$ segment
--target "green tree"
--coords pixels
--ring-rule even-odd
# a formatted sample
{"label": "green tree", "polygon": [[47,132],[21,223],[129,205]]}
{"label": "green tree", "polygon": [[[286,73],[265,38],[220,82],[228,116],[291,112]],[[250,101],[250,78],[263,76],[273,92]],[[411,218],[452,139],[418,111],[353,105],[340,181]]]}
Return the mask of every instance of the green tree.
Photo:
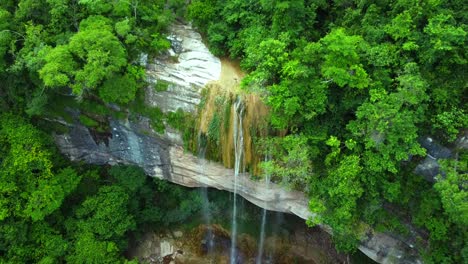
{"label": "green tree", "polygon": [[68,45],[55,47],[45,59],[46,63],[39,73],[46,86],[53,87],[57,87],[72,86],[74,94],[81,95],[88,90],[96,90],[103,82],[122,70],[127,64],[127,59],[125,50],[113,32],[108,19],[98,16],[92,16],[80,22],[80,31],[71,37]]}
{"label": "green tree", "polygon": [[124,262],[119,255],[119,251],[117,246],[114,242],[102,241],[97,240],[93,233],[87,232],[79,234],[77,239],[74,244],[71,254],[67,256],[66,260],[70,263],[84,263],[88,264],[109,263],[122,263]]}
{"label": "green tree", "polygon": [[368,75],[360,62],[360,55],[366,47],[365,41],[359,36],[350,36],[345,33],[344,29],[340,28],[332,31],[320,40],[323,50],[323,56],[324,60],[321,71],[326,80],[336,83],[338,86],[342,87],[346,85],[353,88],[357,88],[361,89],[367,87],[369,83]]}
{"label": "green tree", "polygon": [[60,260],[65,254],[68,247],[68,243],[59,230],[44,220],[59,214],[59,210],[67,197],[75,190],[81,179],[73,169],[66,167],[60,169],[54,168],[54,155],[47,140],[47,136],[39,131],[20,117],[9,114],[2,114],[0,118],[0,218],[0,261],[23,263],[48,263]]}
{"label": "green tree", "polygon": [[[423,79],[418,74],[416,65],[411,63],[406,66],[406,74],[399,77],[399,84],[398,91],[393,93],[388,93],[381,89],[374,89],[370,90],[370,100],[362,104],[358,109],[356,113],[357,119],[349,123],[348,128],[356,138],[356,141],[364,143],[363,153],[366,167],[370,173],[369,178],[381,177],[384,173],[389,172],[395,175],[399,170],[400,162],[407,159],[409,155],[424,155],[425,153],[417,141],[418,135],[418,130],[417,125],[421,120],[425,107],[423,103],[427,97],[425,90],[427,86]],[[385,197],[390,200],[395,200],[398,196],[399,190],[398,181],[389,181],[390,178],[380,178],[384,187],[382,191]],[[375,180],[368,179],[369,186],[375,185]]]}
{"label": "green tree", "polygon": [[452,222],[462,227],[468,225],[468,193],[466,190],[468,177],[467,170],[467,156],[466,154],[462,156],[461,161],[453,160],[446,160],[443,164],[443,170],[446,175],[444,176],[439,175],[439,177],[434,187],[440,194],[442,205],[446,213]]}
{"label": "green tree", "polygon": [[29,218],[35,221],[42,219],[60,207],[64,199],[69,193],[75,189],[80,179],[72,169],[68,168],[55,173],[53,169],[53,164],[51,160],[51,153],[48,149],[44,139],[45,135],[41,133],[31,125],[27,123],[17,116],[9,115],[4,115],[0,117],[1,123],[0,128],[1,164],[0,176],[2,184],[0,189],[1,199],[0,220],[4,220],[8,217],[14,217]]}
{"label": "green tree", "polygon": [[426,55],[426,59],[434,63],[436,59],[449,54],[452,56],[451,61],[461,65],[468,63],[462,50],[467,41],[467,32],[463,27],[457,26],[455,20],[451,14],[439,14],[429,19],[428,25],[424,28],[424,32],[429,36],[429,44],[431,47]]}
{"label": "green tree", "polygon": [[195,21],[195,25],[199,27],[201,26],[210,24],[211,22],[215,20],[216,14],[216,5],[214,0],[195,0],[189,5],[188,10],[188,16],[190,19]]}
{"label": "green tree", "polygon": [[52,49],[49,54],[46,55],[45,59],[46,63],[39,73],[46,86],[51,87],[64,87],[71,84],[74,74],[74,73],[78,67],[78,65],[73,59],[72,53],[69,51],[69,47],[62,45],[63,46],[58,46]]}
{"label": "green tree", "polygon": [[98,240],[107,241],[121,242],[120,240],[124,238],[125,233],[129,230],[135,230],[135,222],[132,216],[128,214],[127,206],[129,201],[129,196],[122,187],[116,186],[102,186],[95,196],[88,197],[76,211],[78,220],[78,233],[90,233],[95,235]]}
{"label": "green tree", "polygon": [[262,142],[262,145],[266,146],[265,155],[270,156],[271,160],[261,163],[265,173],[266,174],[270,175],[272,180],[283,184],[284,185],[295,189],[304,190],[312,175],[312,165],[310,161],[311,151],[307,146],[308,137],[301,135],[290,135],[283,138],[275,137]]}
{"label": "green tree", "polygon": [[243,64],[246,68],[255,69],[243,82],[247,85],[266,86],[279,82],[279,77],[283,64],[288,60],[288,54],[286,49],[287,43],[281,40],[275,39],[265,39],[267,40],[262,40],[257,49],[251,47],[247,50],[248,56],[244,61]]}
{"label": "green tree", "polygon": [[104,82],[102,86],[99,90],[99,96],[106,102],[114,102],[122,104],[127,104],[135,99],[136,92],[139,87],[136,77],[126,74],[122,76],[115,76],[108,79]]}
{"label": "green tree", "polygon": [[113,176],[117,181],[119,186],[121,186],[128,190],[129,193],[134,193],[143,187],[147,178],[143,170],[138,167],[132,166],[114,166],[109,170],[109,174]]}
{"label": "green tree", "polygon": [[5,59],[6,52],[8,51],[13,32],[9,30],[11,15],[8,11],[1,8],[0,9],[0,73],[4,72],[6,68],[7,65]]}

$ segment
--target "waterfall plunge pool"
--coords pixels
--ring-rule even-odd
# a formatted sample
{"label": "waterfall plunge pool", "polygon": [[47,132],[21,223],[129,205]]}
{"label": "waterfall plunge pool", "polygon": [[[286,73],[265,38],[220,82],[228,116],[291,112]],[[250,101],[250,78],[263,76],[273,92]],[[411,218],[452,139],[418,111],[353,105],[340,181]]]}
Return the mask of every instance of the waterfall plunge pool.
{"label": "waterfall plunge pool", "polygon": [[[137,258],[143,263],[184,263],[197,264],[216,263],[225,264],[230,263],[231,245],[231,234],[233,211],[233,194],[229,192],[207,188],[208,204],[202,205],[204,199],[201,192],[197,188],[193,189],[177,186],[189,192],[200,192],[200,199],[193,202],[193,206],[197,206],[199,210],[179,223],[167,227],[153,226],[133,238],[127,254],[128,259]],[[263,209],[254,205],[240,196],[237,196],[237,208],[236,221],[237,225],[236,252],[237,263],[255,264],[259,263],[272,264],[288,264],[292,263],[325,264],[340,263],[367,264],[376,263],[358,251],[351,255],[336,252],[333,243],[329,234],[317,227],[311,228],[306,225],[304,220],[293,215],[270,211],[265,211],[264,240],[262,258],[258,259],[261,236]],[[211,218],[207,227],[204,210],[209,209]],[[211,246],[206,245],[210,240]]]}

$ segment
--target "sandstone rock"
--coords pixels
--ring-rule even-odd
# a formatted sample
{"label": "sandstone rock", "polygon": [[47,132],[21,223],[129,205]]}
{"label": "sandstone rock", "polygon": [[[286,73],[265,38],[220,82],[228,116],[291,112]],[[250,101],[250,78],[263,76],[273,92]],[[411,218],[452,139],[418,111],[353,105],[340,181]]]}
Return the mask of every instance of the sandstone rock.
{"label": "sandstone rock", "polygon": [[168,90],[163,92],[157,92],[153,89],[147,89],[147,104],[159,107],[163,112],[174,111],[180,108],[187,112],[192,112],[200,102],[200,91],[208,82],[218,80],[221,73],[221,61],[209,52],[208,48],[204,45],[200,34],[196,32],[188,25],[176,24],[171,27],[172,34],[169,38],[172,44],[169,53],[173,54],[172,56],[159,58],[152,62],[147,67],[147,75],[150,83],[156,83],[158,79],[169,83]]}

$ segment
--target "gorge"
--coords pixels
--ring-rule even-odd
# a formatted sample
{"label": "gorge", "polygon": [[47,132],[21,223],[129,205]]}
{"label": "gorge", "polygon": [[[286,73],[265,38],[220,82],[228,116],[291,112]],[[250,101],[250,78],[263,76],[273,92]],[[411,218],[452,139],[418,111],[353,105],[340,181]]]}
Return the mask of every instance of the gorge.
{"label": "gorge", "polygon": [[[190,153],[183,148],[183,134],[167,126],[164,134],[159,134],[152,129],[148,121],[143,118],[138,120],[128,120],[110,119],[110,133],[105,140],[97,140],[96,135],[79,122],[65,123],[69,128],[69,133],[55,136],[55,140],[61,151],[73,161],[84,161],[88,163],[100,165],[133,164],[142,168],[149,176],[159,178],[188,187],[209,187],[236,193],[259,207],[269,210],[294,214],[305,220],[315,216],[309,212],[309,200],[304,193],[291,190],[277,184],[252,180],[248,173],[241,170],[240,159],[236,158],[234,169],[225,168],[222,164],[205,160]],[[242,75],[225,60],[221,60],[212,55],[204,45],[201,36],[188,25],[177,24],[172,26],[170,38],[172,46],[165,58],[158,58],[154,61],[145,62],[150,83],[154,84],[163,81],[168,83],[167,90],[156,93],[152,87],[147,87],[145,100],[147,104],[159,107],[164,113],[177,111],[180,107],[185,112],[195,112],[202,99],[201,91],[206,86],[212,86],[234,92]],[[360,243],[359,249],[372,259],[380,263],[421,263],[419,254],[414,247],[414,241],[384,233],[377,232],[367,227]],[[252,113],[259,100],[251,96],[241,94],[246,102],[246,115],[261,115],[261,111]],[[243,145],[243,140],[238,141],[234,139],[235,156],[250,146]],[[237,113],[235,102],[230,111]],[[333,232],[328,226],[321,227],[329,232]],[[249,129],[249,124],[244,124],[244,131]],[[232,158],[227,158],[224,163],[229,163]],[[230,124],[231,129],[237,126]],[[242,118],[239,125],[242,128]]]}

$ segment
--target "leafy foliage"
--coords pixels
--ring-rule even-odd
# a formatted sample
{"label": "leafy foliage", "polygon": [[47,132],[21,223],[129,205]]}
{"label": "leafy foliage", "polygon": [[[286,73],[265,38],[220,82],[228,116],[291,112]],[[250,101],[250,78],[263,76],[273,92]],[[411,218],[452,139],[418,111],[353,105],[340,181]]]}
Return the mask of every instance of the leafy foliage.
{"label": "leafy foliage", "polygon": [[[57,51],[52,50],[50,54],[45,58],[46,63],[40,73],[46,86],[57,87],[71,86],[75,94],[80,95],[87,89],[96,89],[103,81],[108,79],[115,73],[121,70],[121,68],[127,64],[125,50],[121,45],[118,39],[113,33],[109,20],[99,16],[91,16],[80,23],[80,31],[70,38],[69,44],[65,46],[59,46]],[[66,68],[60,67],[67,64]]]}
{"label": "leafy foliage", "polygon": [[201,209],[201,199],[197,191],[190,191],[147,177],[141,169],[136,167],[112,167],[107,174],[106,169],[94,170],[72,166],[55,168],[63,165],[53,157],[54,153],[45,135],[21,118],[10,114],[1,115],[0,136],[1,186],[0,193],[0,261],[30,262],[39,263],[59,262],[84,263],[128,263],[122,256],[122,252],[127,248],[129,232],[135,232],[138,226],[140,230],[146,230],[141,226],[165,226],[184,221]]}
{"label": "leafy foliage", "polygon": [[[0,6],[0,72],[7,82],[2,89],[6,97],[6,102],[9,107],[19,107],[20,112],[28,105],[30,115],[43,115],[45,110],[39,107],[46,105],[45,101],[57,93],[69,93],[68,89],[72,89],[74,95],[81,101],[85,101],[97,95],[107,102],[126,104],[133,100],[136,92],[142,85],[145,78],[143,68],[137,62],[141,53],[157,54],[169,48],[170,44],[164,35],[164,31],[174,16],[171,10],[164,8],[164,1],[94,1],[44,0],[38,1],[23,0],[15,2],[7,1]],[[170,7],[175,13],[184,8],[171,1]],[[16,91],[10,87],[24,86]]]}
{"label": "leafy foliage", "polygon": [[0,176],[1,180],[0,191],[0,216],[1,228],[0,251],[6,259],[22,262],[37,262],[48,259],[53,260],[61,256],[66,252],[67,245],[60,233],[43,220],[56,213],[62,205],[65,199],[75,190],[81,179],[74,169],[68,167],[58,170],[54,168],[53,153],[45,135],[21,118],[10,114],[5,114],[0,117]]}
{"label": "leafy foliage", "polygon": [[[310,209],[320,215],[309,224],[323,223],[332,226],[339,249],[353,250],[359,239],[362,220],[377,227],[416,225],[429,235],[419,237],[430,242],[418,245],[429,263],[465,263],[468,257],[466,223],[466,150],[454,148],[454,156],[442,164],[442,173],[435,184],[425,182],[411,171],[426,154],[417,139],[430,133],[447,144],[453,144],[466,129],[467,47],[466,5],[461,1],[330,1],[290,0],[286,1],[192,0],[187,8],[182,0],[91,1],[87,0],[17,0],[0,3],[0,183],[0,262],[29,263],[47,263],[58,262],[87,263],[124,262],[120,254],[127,244],[127,233],[146,225],[162,225],[183,221],[199,209],[199,197],[158,182],[150,183],[137,168],[114,168],[109,171],[90,170],[64,162],[51,146],[46,135],[36,128],[43,116],[73,120],[66,112],[67,107],[81,110],[80,120],[89,126],[105,128],[94,115],[104,118],[116,112],[107,107],[113,103],[130,110],[130,119],[146,116],[157,131],[164,132],[164,120],[179,130],[184,127],[184,138],[193,137],[190,118],[181,112],[164,115],[158,108],[144,106],[145,73],[139,59],[141,54],[157,55],[171,46],[164,33],[176,15],[187,15],[204,35],[213,53],[239,59],[248,74],[242,81],[243,88],[260,93],[271,109],[271,139],[262,142],[265,153],[273,157],[263,165],[276,181],[308,192],[311,198]],[[226,111],[211,120],[209,136],[212,141],[218,141]],[[390,211],[397,214],[389,220]]]}
{"label": "leafy foliage", "polygon": [[[148,178],[142,170],[132,167],[113,167],[109,172],[104,168],[92,168],[67,161],[54,148],[50,136],[37,128],[58,132],[55,126],[63,126],[61,121],[76,122],[75,116],[70,115],[70,109],[80,110],[79,121],[97,131],[108,129],[106,122],[108,116],[117,116],[138,104],[142,113],[152,118],[161,130],[163,114],[158,110],[145,107],[141,104],[141,87],[146,86],[144,69],[138,60],[143,52],[153,57],[171,46],[165,35],[165,30],[174,17],[174,13],[184,14],[185,9],[181,1],[157,1],[141,0],[133,1],[19,0],[0,2],[0,103],[0,263],[137,263],[123,258],[131,233],[184,220],[196,212],[200,206],[191,206],[199,193],[177,190],[172,194],[173,187],[166,187],[164,198],[160,198],[159,183]],[[174,206],[181,200],[183,207]],[[170,207],[164,207],[164,203],[170,203]]]}
{"label": "leafy foliage", "polygon": [[6,115],[0,116],[1,124],[0,128],[1,160],[1,168],[0,176],[2,180],[1,191],[1,199],[0,221],[10,217],[21,217],[35,221],[43,219],[61,206],[64,199],[77,185],[80,179],[72,169],[66,168],[56,173],[54,172],[51,152],[47,150],[46,143],[44,140],[44,135],[32,126],[24,121],[12,115]]}
{"label": "leafy foliage", "polygon": [[[249,73],[242,81],[243,88],[261,94],[271,110],[270,125],[281,130],[270,133],[287,136],[260,142],[266,155],[272,155],[272,159],[262,166],[277,180],[308,191],[311,198],[310,209],[320,215],[309,224],[324,223],[333,227],[337,247],[352,251],[360,237],[359,231],[361,221],[377,226],[398,227],[412,224],[407,219],[413,218],[413,224],[424,227],[430,235],[429,244],[419,244],[429,263],[455,263],[466,262],[466,229],[460,226],[460,216],[465,218],[461,204],[465,200],[466,190],[460,188],[464,174],[453,165],[462,161],[447,161],[452,165],[445,168],[445,174],[435,185],[425,184],[421,177],[411,172],[426,153],[417,140],[431,132],[445,143],[454,142],[466,128],[466,104],[467,62],[464,48],[467,44],[466,18],[460,1],[342,1],[238,1],[192,0],[188,15],[206,36],[210,49],[216,54],[226,54],[241,60],[241,66]],[[388,221],[389,209],[400,212],[392,221]],[[454,150],[465,156],[464,150]]]}

